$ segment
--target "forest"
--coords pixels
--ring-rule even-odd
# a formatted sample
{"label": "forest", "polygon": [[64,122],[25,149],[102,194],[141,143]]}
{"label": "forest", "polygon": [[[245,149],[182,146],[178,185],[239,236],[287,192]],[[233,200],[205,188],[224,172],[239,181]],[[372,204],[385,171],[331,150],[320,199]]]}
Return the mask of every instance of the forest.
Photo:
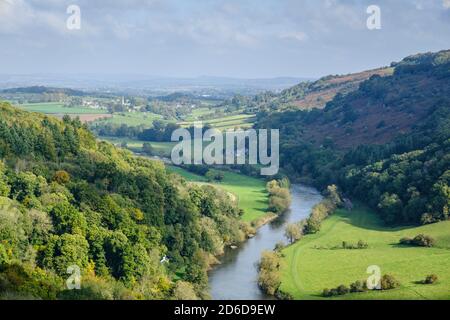
{"label": "forest", "polygon": [[331,184],[337,184],[346,195],[363,201],[379,212],[385,222],[391,225],[410,223],[425,224],[445,220],[449,217],[450,199],[450,102],[448,95],[450,88],[450,51],[417,55],[406,58],[399,63],[393,64],[394,75],[383,77],[376,75],[361,83],[358,89],[347,94],[338,94],[323,110],[278,112],[266,109],[258,114],[257,128],[279,128],[281,140],[281,164],[290,177],[313,184],[322,189]]}
{"label": "forest", "polygon": [[[6,103],[0,103],[0,298],[12,299],[204,299],[208,297],[206,270],[226,245],[238,243],[245,239],[249,226],[239,220],[242,212],[229,194],[219,189],[188,184],[180,176],[168,173],[162,163],[131,155],[129,151],[118,149],[106,142],[98,142],[84,124],[67,116],[61,120],[40,114],[21,111]],[[83,285],[81,290],[67,290],[68,268],[74,265],[81,270]]]}

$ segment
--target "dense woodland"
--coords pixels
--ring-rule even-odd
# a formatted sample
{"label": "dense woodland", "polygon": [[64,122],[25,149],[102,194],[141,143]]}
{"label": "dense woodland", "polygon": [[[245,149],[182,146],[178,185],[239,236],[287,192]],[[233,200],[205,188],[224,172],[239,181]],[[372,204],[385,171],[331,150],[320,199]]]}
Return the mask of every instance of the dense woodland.
{"label": "dense woodland", "polygon": [[[161,163],[134,156],[127,151],[117,149],[107,143],[97,142],[91,132],[77,120],[66,117],[62,121],[42,115],[20,111],[6,103],[1,103],[0,111],[0,298],[69,299],[192,299],[207,297],[207,278],[206,271],[214,256],[221,253],[225,245],[243,241],[248,227],[239,221],[241,213],[234,200],[227,193],[213,188],[189,185],[178,176],[168,174]],[[66,288],[67,268],[75,264],[82,270],[82,289],[71,291]]]}
{"label": "dense woodland", "polygon": [[397,64],[393,75],[383,77],[376,75],[361,84],[357,90],[347,94],[338,94],[323,110],[278,112],[259,112],[257,128],[279,128],[281,132],[281,159],[283,167],[292,177],[296,176],[323,188],[330,184],[337,184],[349,196],[363,201],[379,211],[388,224],[411,223],[431,223],[449,218],[450,195],[450,50],[437,53],[412,56]]}

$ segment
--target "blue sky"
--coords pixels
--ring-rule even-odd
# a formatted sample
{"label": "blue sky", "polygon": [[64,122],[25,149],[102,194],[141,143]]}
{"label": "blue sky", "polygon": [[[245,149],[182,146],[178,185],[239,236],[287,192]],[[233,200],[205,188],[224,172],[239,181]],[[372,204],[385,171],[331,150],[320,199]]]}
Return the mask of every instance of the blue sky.
{"label": "blue sky", "polygon": [[[54,73],[139,74],[161,76],[192,77],[204,75],[252,78],[286,76],[311,77],[354,72],[385,65],[414,53],[450,49],[450,0],[193,0],[0,0],[0,73]],[[366,26],[367,8],[371,3],[381,7],[382,30],[369,31]],[[77,4],[81,10],[81,30],[66,29],[67,6]]]}

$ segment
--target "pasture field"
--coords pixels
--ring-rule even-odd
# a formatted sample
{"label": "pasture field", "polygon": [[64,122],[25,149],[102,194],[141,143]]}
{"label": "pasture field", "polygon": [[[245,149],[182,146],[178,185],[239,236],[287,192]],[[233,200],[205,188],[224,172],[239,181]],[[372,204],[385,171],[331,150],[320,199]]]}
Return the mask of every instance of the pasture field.
{"label": "pasture field", "polygon": [[63,105],[65,104],[59,103],[35,103],[31,104],[27,104],[17,105],[21,109],[32,112],[37,112],[47,114],[52,114],[56,115],[61,114],[77,115],[98,114],[107,114],[107,110],[96,109],[81,107],[67,107]]}
{"label": "pasture field", "polygon": [[[224,130],[237,128],[241,128],[243,129],[252,127],[255,116],[251,115],[239,114],[241,115],[236,115],[226,116],[219,118],[212,119],[203,121],[203,125],[208,125],[219,130]],[[184,122],[180,122],[179,125],[186,127],[192,126],[194,123],[194,121],[186,121]]]}
{"label": "pasture field", "polygon": [[[314,235],[308,235],[295,244],[283,250],[282,277],[281,289],[286,292],[292,294],[295,299],[322,299],[321,294],[324,288],[331,289],[343,284],[348,286],[358,280],[366,280],[369,275],[365,272],[369,266],[376,265],[380,267],[382,274],[391,274],[397,278],[402,285],[395,290],[347,294],[333,299],[367,299],[372,300],[407,299],[450,299],[450,221],[425,226],[415,227],[389,228],[385,227],[376,214],[363,206],[359,205],[351,212],[341,209],[324,221],[321,231]],[[431,248],[411,247],[398,245],[400,239],[404,237],[414,237],[419,234],[425,234],[433,237],[436,241],[435,247]],[[350,243],[357,243],[360,239],[368,243],[369,248],[361,250],[349,250],[332,248],[341,245],[343,241]],[[417,283],[430,274],[436,274],[439,278],[438,283],[433,285],[425,285]]]}
{"label": "pasture field", "polygon": [[[106,141],[118,146],[122,145],[122,143],[126,143],[128,148],[134,152],[141,153],[143,145],[146,141],[137,140],[133,139],[126,138],[108,137],[99,137],[100,140]],[[147,142],[151,145],[155,152],[159,156],[166,157],[170,157],[172,149],[175,146],[176,142]]]}
{"label": "pasture field", "polygon": [[193,110],[192,113],[183,118],[186,120],[184,121],[188,122],[199,121],[200,119],[200,117],[212,114],[214,114],[215,110],[214,109],[204,108],[197,108]]}
{"label": "pasture field", "polygon": [[153,113],[133,112],[129,112],[125,113],[115,113],[112,117],[102,121],[101,123],[109,123],[119,125],[125,124],[129,126],[144,126],[149,128],[153,126],[153,121],[158,120],[164,121],[162,116]]}
{"label": "pasture field", "polygon": [[[268,202],[268,195],[266,189],[266,181],[231,172],[223,171],[224,175],[223,181],[219,183],[211,183],[212,185],[217,186],[231,193],[237,197],[239,202],[239,206],[244,212],[242,219],[243,221],[250,222],[255,221],[263,217],[267,214]],[[171,166],[167,168],[171,172],[176,173],[184,177],[188,181],[203,184],[207,183],[205,177],[191,173],[181,168]]]}

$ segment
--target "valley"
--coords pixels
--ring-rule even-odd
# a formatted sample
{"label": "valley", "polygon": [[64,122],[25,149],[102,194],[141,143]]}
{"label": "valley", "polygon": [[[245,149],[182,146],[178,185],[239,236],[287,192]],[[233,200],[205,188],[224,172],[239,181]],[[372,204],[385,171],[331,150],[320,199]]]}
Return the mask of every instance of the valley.
{"label": "valley", "polygon": [[[1,102],[0,117],[0,275],[6,289],[0,290],[0,298],[12,295],[45,299],[85,298],[132,299],[209,299],[274,299],[264,292],[258,272],[261,254],[268,251],[278,261],[269,279],[277,297],[285,299],[352,299],[373,300],[450,299],[449,257],[450,159],[450,99],[450,55],[448,50],[408,57],[387,67],[341,76],[328,76],[275,92],[260,92],[254,95],[210,96],[191,93],[173,93],[163,96],[106,92],[85,92],[43,87],[5,89],[0,96],[16,105]],[[168,159],[175,144],[170,141],[171,132],[179,128],[193,129],[198,122],[223,132],[229,129],[280,129],[281,171],[274,177],[260,177],[259,165],[195,166],[173,166]],[[350,292],[348,285],[368,279],[368,266],[376,266],[399,282],[394,290]],[[87,288],[76,294],[59,289],[64,275],[64,263],[76,260],[87,279]],[[422,247],[400,244],[401,239],[421,236],[432,239],[433,246]],[[339,200],[326,215],[318,204],[329,197],[329,185]],[[325,298],[324,292],[340,287],[340,294]],[[438,281],[428,285],[420,283],[428,276],[436,276]],[[46,276],[34,283],[31,279],[40,271]],[[19,287],[13,285],[17,276],[26,285]],[[10,234],[22,235],[8,240]]]}

